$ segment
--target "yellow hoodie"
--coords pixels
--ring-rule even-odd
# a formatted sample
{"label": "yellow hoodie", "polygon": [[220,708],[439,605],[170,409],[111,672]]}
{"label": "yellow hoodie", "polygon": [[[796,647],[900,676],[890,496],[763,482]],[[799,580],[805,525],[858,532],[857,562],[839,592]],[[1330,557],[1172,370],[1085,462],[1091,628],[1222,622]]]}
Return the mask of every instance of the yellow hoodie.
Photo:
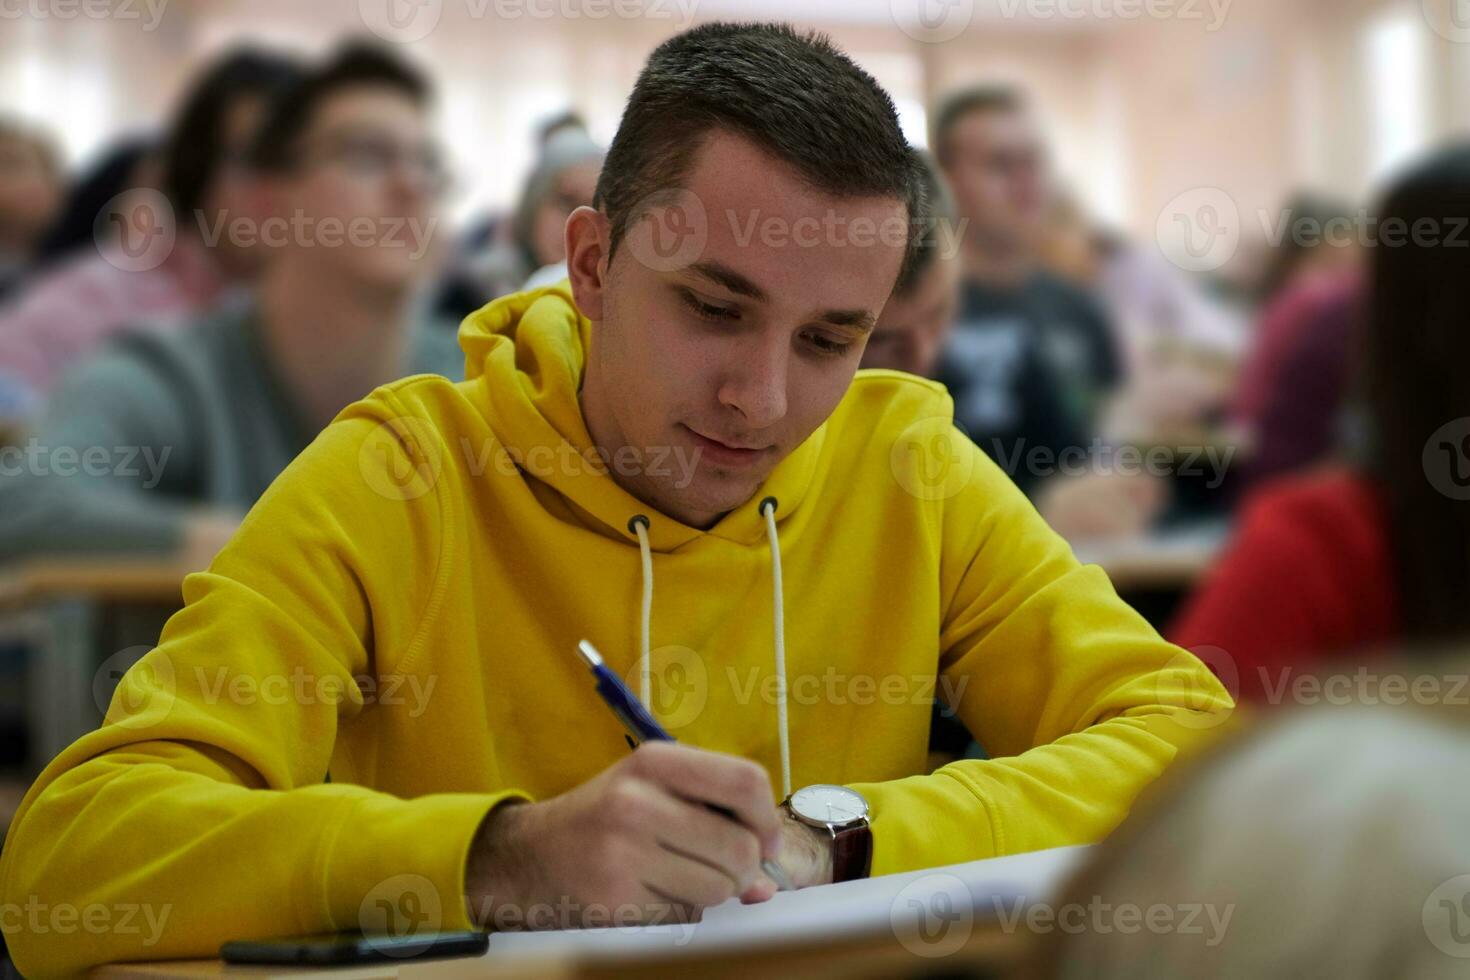
{"label": "yellow hoodie", "polygon": [[[776,469],[756,497],[703,532],[656,513],[620,488],[593,452],[577,398],[589,328],[564,285],[498,300],[465,321],[466,382],[419,376],[386,387],[345,410],[275,482],[207,572],[192,575],[158,646],[123,677],[103,724],[48,765],[20,807],[0,865],[6,939],[25,975],[68,973],[102,961],[214,955],[223,940],[379,926],[396,909],[428,928],[467,928],[462,882],[469,841],[485,813],[507,797],[549,798],[585,781],[629,751],[574,648],[586,636],[639,688],[646,578],[631,516],[646,514],[652,590],[648,627],[653,708],[678,739],[760,761],[782,792],[776,639],[784,638],[790,785],[852,784],[873,806],[874,875],[1099,839],[1122,819],[1138,792],[1231,706],[1228,696],[1201,662],[1163,640],[1115,594],[1101,570],[1082,566],[1003,474],[954,427],[943,387],[894,372],[861,372],[833,416]],[[925,770],[934,697],[946,697],[991,757]],[[784,614],[778,622],[772,547],[784,576]],[[757,508],[766,496],[778,499],[773,528]]]}

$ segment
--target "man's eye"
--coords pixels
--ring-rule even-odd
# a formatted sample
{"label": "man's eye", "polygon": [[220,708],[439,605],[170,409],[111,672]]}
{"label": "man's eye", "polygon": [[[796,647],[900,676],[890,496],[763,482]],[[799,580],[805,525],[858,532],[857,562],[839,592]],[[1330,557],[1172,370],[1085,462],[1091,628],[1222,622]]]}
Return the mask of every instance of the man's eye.
{"label": "man's eye", "polygon": [[818,333],[807,335],[808,343],[818,352],[827,355],[839,356],[848,352],[852,346],[850,342],[838,341]]}
{"label": "man's eye", "polygon": [[683,300],[699,317],[710,320],[729,320],[738,318],[738,310],[731,308],[714,305],[703,302],[691,293],[680,293]]}

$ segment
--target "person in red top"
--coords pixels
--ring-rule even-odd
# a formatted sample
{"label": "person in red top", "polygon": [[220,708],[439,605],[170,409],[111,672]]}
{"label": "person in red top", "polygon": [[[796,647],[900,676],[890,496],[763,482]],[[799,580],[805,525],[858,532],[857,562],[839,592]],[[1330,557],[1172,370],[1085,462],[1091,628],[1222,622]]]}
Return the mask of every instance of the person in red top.
{"label": "person in red top", "polygon": [[1223,558],[1165,633],[1185,648],[1212,647],[1205,658],[1243,700],[1270,704],[1290,700],[1293,678],[1335,655],[1371,656],[1373,646],[1389,643],[1426,644],[1470,635],[1470,388],[1463,376],[1470,359],[1470,292],[1466,288],[1466,216],[1470,216],[1470,144],[1443,151],[1409,171],[1389,190],[1379,211],[1379,242],[1370,252],[1360,383],[1369,434],[1360,461],[1263,485],[1243,502],[1238,528]]}

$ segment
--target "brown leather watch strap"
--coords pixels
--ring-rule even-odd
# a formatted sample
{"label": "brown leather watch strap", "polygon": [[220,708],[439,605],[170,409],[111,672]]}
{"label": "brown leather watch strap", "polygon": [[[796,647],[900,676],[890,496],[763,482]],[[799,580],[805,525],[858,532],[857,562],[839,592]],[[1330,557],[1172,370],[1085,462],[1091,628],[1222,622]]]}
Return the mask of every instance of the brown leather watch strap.
{"label": "brown leather watch strap", "polygon": [[834,831],[833,848],[833,883],[866,878],[870,875],[872,856],[872,834],[870,826],[865,822],[859,825],[840,830]]}

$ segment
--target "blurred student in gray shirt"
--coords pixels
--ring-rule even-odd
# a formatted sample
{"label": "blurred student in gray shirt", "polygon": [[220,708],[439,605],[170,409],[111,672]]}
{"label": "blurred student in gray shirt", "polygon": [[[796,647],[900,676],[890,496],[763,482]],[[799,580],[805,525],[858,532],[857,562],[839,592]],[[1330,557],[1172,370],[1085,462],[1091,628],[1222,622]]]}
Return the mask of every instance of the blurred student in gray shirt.
{"label": "blurred student in gray shirt", "polygon": [[223,241],[264,251],[264,275],[247,298],[221,306],[184,330],[131,332],[72,371],[53,394],[38,428],[22,444],[0,454],[0,560],[43,553],[116,551],[169,553],[201,565],[226,541],[243,514],[278,474],[342,408],[383,384],[420,372],[462,378],[464,361],[451,323],[425,321],[417,289],[435,270],[439,197],[447,181],[429,128],[430,86],[415,70],[379,48],[346,46],[276,102],[246,159],[256,185],[251,214],[179,214],[178,221],[196,222],[208,246]]}

